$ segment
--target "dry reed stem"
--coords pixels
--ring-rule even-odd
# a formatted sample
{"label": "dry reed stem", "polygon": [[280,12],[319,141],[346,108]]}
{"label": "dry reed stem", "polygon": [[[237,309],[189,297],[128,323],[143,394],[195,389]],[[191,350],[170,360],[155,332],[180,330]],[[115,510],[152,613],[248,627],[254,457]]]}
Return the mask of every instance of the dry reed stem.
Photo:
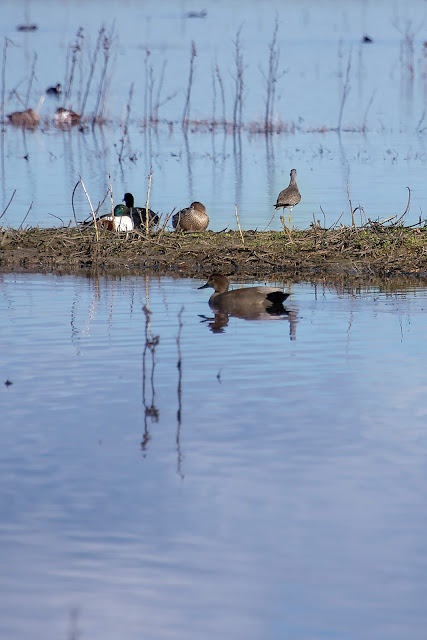
{"label": "dry reed stem", "polygon": [[402,220],[408,211],[409,210],[411,194],[411,191],[409,187],[407,187],[408,191],[408,200],[406,208],[404,212],[400,218],[394,223],[396,225]]}
{"label": "dry reed stem", "polygon": [[111,176],[109,173],[108,177],[109,181],[109,190],[111,202],[111,213],[113,217],[114,215],[114,203],[112,185]]}
{"label": "dry reed stem", "polygon": [[4,216],[12,201],[16,193],[16,189],[15,189],[10,199],[3,212],[0,216],[0,219]]}
{"label": "dry reed stem", "polygon": [[194,60],[197,55],[196,49],[194,41],[192,41],[191,48],[189,77],[187,91],[186,100],[183,112],[181,124],[183,126],[189,122],[190,110],[190,100],[192,87],[194,68]]}
{"label": "dry reed stem", "polygon": [[357,209],[353,210],[351,199],[350,196],[349,188],[349,184],[347,181],[347,191],[350,208],[351,215],[352,219],[352,225],[355,230],[357,229],[354,216],[354,211]]}
{"label": "dry reed stem", "polygon": [[345,81],[343,87],[343,92],[342,97],[339,114],[337,130],[340,132],[341,128],[343,113],[344,108],[346,100],[351,88],[349,82],[350,73],[351,67],[351,50],[350,50],[347,64]]}
{"label": "dry reed stem", "polygon": [[21,224],[18,228],[18,232],[19,231],[21,230],[24,223],[27,217],[31,210],[33,205],[33,201],[32,201],[26,214]]}
{"label": "dry reed stem", "polygon": [[235,204],[235,215],[236,217],[239,230],[242,241],[243,246],[245,246],[245,243],[239,219],[238,212],[237,204]]}
{"label": "dry reed stem", "polygon": [[99,242],[99,235],[97,221],[95,213],[90,198],[80,174],[79,173],[79,178],[84,191],[88,200],[91,210],[93,218],[96,236],[96,240],[98,244]]}
{"label": "dry reed stem", "polygon": [[146,208],[146,228],[145,232],[146,238],[148,238],[149,232],[149,208],[148,210],[149,205],[150,193],[152,180],[153,170],[151,165],[150,167],[149,180],[147,193]]}

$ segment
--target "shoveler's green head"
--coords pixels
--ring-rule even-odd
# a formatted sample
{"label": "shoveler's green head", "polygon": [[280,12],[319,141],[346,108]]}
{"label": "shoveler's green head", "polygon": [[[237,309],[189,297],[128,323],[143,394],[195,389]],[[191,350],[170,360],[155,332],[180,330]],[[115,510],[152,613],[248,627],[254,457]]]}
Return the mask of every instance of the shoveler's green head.
{"label": "shoveler's green head", "polygon": [[125,205],[121,204],[119,204],[115,206],[114,211],[114,216],[121,216],[128,215],[128,209]]}

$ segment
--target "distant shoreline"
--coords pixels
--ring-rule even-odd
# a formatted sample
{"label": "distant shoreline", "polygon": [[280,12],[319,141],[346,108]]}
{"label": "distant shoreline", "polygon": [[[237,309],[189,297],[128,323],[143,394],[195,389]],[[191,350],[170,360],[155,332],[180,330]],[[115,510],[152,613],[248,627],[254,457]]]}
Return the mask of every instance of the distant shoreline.
{"label": "distant shoreline", "polygon": [[302,231],[293,230],[291,235],[282,232],[234,231],[191,233],[186,234],[166,231],[151,233],[147,238],[143,233],[135,232],[120,235],[100,228],[98,239],[94,228],[30,228],[25,230],[5,229],[0,232],[0,271],[39,272],[49,273],[122,275],[128,273],[152,273],[204,278],[211,273],[218,272],[238,278],[279,280],[288,278],[319,281],[360,281],[373,284],[375,280],[408,283],[427,283],[427,227],[407,228],[400,226],[383,226],[373,222],[372,226],[358,228],[344,227],[328,230],[317,227]]}

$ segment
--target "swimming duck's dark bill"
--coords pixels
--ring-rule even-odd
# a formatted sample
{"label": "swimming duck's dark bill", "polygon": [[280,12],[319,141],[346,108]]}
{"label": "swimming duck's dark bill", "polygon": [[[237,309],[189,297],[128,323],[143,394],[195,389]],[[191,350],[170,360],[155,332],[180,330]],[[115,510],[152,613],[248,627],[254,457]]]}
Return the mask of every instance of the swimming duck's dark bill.
{"label": "swimming duck's dark bill", "polygon": [[197,288],[199,289],[203,289],[208,288],[210,287],[209,283],[207,283],[199,287]]}

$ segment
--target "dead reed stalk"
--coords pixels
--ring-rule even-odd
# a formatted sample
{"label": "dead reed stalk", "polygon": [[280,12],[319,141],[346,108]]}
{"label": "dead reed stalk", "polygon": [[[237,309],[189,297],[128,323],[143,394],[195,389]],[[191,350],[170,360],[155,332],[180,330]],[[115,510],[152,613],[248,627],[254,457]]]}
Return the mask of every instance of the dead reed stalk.
{"label": "dead reed stalk", "polygon": [[223,82],[218,65],[219,64],[216,64],[215,69],[216,75],[220,89],[221,94],[222,108],[223,115],[222,122],[225,129],[226,123],[226,110],[225,95]]}
{"label": "dead reed stalk", "polygon": [[120,165],[122,162],[122,158],[126,139],[128,135],[129,123],[131,108],[131,104],[133,96],[134,84],[132,83],[130,87],[128,99],[126,107],[126,117],[122,127],[122,134],[120,152],[119,150],[118,158]]}
{"label": "dead reed stalk", "polygon": [[93,121],[101,115],[103,101],[106,94],[107,88],[107,81],[106,81],[108,65],[109,64],[112,40],[110,36],[103,34],[102,44],[103,46],[104,62],[102,70],[95,108],[93,114]]}
{"label": "dead reed stalk", "polygon": [[149,203],[151,187],[153,171],[152,167],[150,167],[149,180],[147,193],[146,208],[146,225],[145,234],[148,239],[149,231]]}
{"label": "dead reed stalk", "polygon": [[74,44],[71,48],[71,53],[72,53],[70,69],[68,79],[66,80],[64,96],[64,105],[66,105],[70,99],[74,77],[77,60],[79,53],[81,53],[84,39],[83,31],[83,27],[79,27],[76,33],[76,39]]}
{"label": "dead reed stalk", "polygon": [[351,50],[350,50],[347,64],[345,82],[344,80],[343,90],[340,108],[337,129],[340,133],[341,128],[343,113],[344,108],[346,100],[351,88],[349,81],[351,68]]}
{"label": "dead reed stalk", "polygon": [[26,214],[19,227],[18,226],[18,231],[22,229],[23,225],[31,210],[33,205],[33,201],[32,201]]}
{"label": "dead reed stalk", "polygon": [[144,61],[145,76],[144,99],[144,122],[147,127],[148,121],[148,115],[149,83],[149,66],[148,61],[151,53],[146,47],[145,51],[146,53]]}
{"label": "dead reed stalk", "polygon": [[2,127],[4,124],[4,115],[5,97],[6,75],[6,71],[7,49],[9,45],[17,46],[9,38],[5,37],[4,40],[3,54],[2,67],[2,74],[1,97],[1,121]]}
{"label": "dead reed stalk", "polygon": [[32,65],[31,68],[29,81],[27,91],[25,103],[25,111],[26,109],[27,111],[29,102],[31,89],[35,73],[35,68],[36,62],[38,57],[36,52],[34,52]]}
{"label": "dead reed stalk", "polygon": [[243,57],[241,46],[240,35],[242,27],[240,27],[236,34],[236,38],[234,42],[235,49],[234,54],[235,65],[236,69],[235,74],[235,94],[233,112],[233,130],[235,131],[242,126],[242,113],[243,97],[244,85],[243,74],[244,70]]}
{"label": "dead reed stalk", "polygon": [[16,193],[16,189],[15,189],[8,203],[0,216],[0,219],[4,216],[12,201]]}
{"label": "dead reed stalk", "polygon": [[105,33],[105,26],[102,25],[99,30],[97,39],[92,57],[88,76],[84,95],[81,107],[80,114],[83,115],[88,97],[90,88],[92,81],[96,64],[97,59],[103,37]]}
{"label": "dead reed stalk", "polygon": [[357,208],[353,210],[351,199],[350,197],[349,186],[348,181],[347,183],[347,192],[350,209],[352,221],[352,225],[355,230],[357,229],[354,216],[354,212],[355,212]]}
{"label": "dead reed stalk", "polygon": [[79,180],[85,193],[89,203],[94,223],[96,238],[97,243],[99,243],[99,234],[96,216],[95,212],[92,205],[91,200],[85,186],[83,181],[80,175],[79,176]]}
{"label": "dead reed stalk", "polygon": [[181,122],[182,126],[188,125],[190,113],[190,102],[194,70],[194,60],[197,55],[196,49],[194,41],[192,41],[191,47],[189,77],[187,89],[186,99],[183,112],[182,120]]}
{"label": "dead reed stalk", "polygon": [[236,203],[235,206],[235,214],[239,230],[243,246],[245,246],[245,243],[242,231],[240,224],[238,213],[238,208]]}
{"label": "dead reed stalk", "polygon": [[269,45],[269,62],[267,75],[260,69],[266,84],[266,93],[265,112],[264,125],[265,133],[270,133],[273,129],[273,117],[275,97],[277,82],[287,71],[283,71],[279,76],[278,71],[280,56],[280,48],[277,41],[278,37],[278,18],[276,15],[274,26],[272,40]]}

